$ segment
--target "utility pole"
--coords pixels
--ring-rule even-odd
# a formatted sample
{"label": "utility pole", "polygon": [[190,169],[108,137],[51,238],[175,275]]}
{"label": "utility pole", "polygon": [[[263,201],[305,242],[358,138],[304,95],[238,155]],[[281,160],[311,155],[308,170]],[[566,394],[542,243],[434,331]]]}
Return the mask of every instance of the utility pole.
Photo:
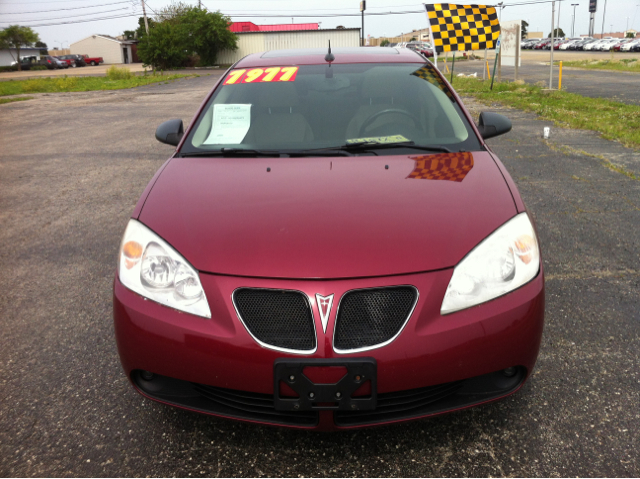
{"label": "utility pole", "polygon": [[606,11],[606,1],[608,0],[605,0],[603,12],[602,28],[601,39],[604,38],[604,30]]}
{"label": "utility pole", "polygon": [[571,5],[573,8],[572,28],[572,32],[571,34],[572,38],[573,38],[575,34],[574,30],[575,26],[575,8],[580,4],[571,4]]}
{"label": "utility pole", "polygon": [[[142,7],[145,24],[145,28],[147,36],[149,36],[149,30],[147,17],[146,12],[145,4],[144,0],[141,0]],[[155,70],[155,66],[152,66],[153,75],[155,75],[156,71]],[[146,68],[145,70],[145,75],[146,73]]]}
{"label": "utility pole", "polygon": [[366,9],[366,0],[362,0],[360,3],[361,19],[362,29],[361,38],[361,46],[365,46],[365,42],[364,21],[364,12]]}
{"label": "utility pole", "polygon": [[146,12],[145,4],[144,0],[141,0],[142,10],[143,8],[143,13],[145,24],[146,34],[149,35],[149,30],[147,17]]}

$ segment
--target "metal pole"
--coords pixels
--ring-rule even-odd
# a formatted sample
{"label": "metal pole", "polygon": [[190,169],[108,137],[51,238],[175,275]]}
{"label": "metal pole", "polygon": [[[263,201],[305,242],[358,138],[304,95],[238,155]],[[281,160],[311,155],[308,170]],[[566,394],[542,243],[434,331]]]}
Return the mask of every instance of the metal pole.
{"label": "metal pole", "polygon": [[491,83],[490,90],[492,90],[495,77],[495,73],[498,60],[499,52],[500,54],[501,38],[501,33],[498,38],[497,44],[496,47],[496,55],[494,63],[493,73],[491,77]]}
{"label": "metal pole", "polygon": [[518,26],[518,35],[516,41],[515,61],[515,65],[514,80],[517,81],[518,79],[518,74],[520,57],[521,41],[521,21]]}
{"label": "metal pole", "polygon": [[364,46],[365,44],[364,22],[364,9],[361,13],[362,23],[362,31],[361,46]]}
{"label": "metal pole", "polygon": [[[560,30],[560,19],[561,1],[563,0],[558,0],[558,10],[557,25],[557,29]],[[558,38],[560,37],[560,33],[558,31]]]}
{"label": "metal pole", "polygon": [[[488,70],[487,53],[487,49],[485,49],[484,52],[484,62],[487,66],[487,72]],[[487,80],[486,79],[486,73],[483,67],[483,81]]]}
{"label": "metal pole", "polygon": [[550,72],[549,89],[552,89],[553,73],[553,56],[554,50],[553,46],[554,42],[554,38],[555,16],[555,0],[552,3],[552,16],[551,33],[551,37],[550,60]]}
{"label": "metal pole", "polygon": [[605,0],[603,12],[602,28],[601,39],[604,38],[604,27],[605,23],[606,7],[606,0]]}
{"label": "metal pole", "polygon": [[[501,81],[501,53],[499,50],[497,61],[498,59],[498,78],[497,76],[498,81]],[[501,13],[504,7],[503,2],[501,2],[498,4],[500,8],[499,15],[499,23],[501,23]]]}
{"label": "metal pole", "polygon": [[576,7],[580,4],[571,4],[571,5],[573,8],[573,12],[572,31],[572,37],[574,37],[575,33],[575,11]]}
{"label": "metal pole", "polygon": [[453,80],[453,76],[455,61],[455,52],[454,50],[453,55],[451,71],[450,79],[450,83],[451,85]]}

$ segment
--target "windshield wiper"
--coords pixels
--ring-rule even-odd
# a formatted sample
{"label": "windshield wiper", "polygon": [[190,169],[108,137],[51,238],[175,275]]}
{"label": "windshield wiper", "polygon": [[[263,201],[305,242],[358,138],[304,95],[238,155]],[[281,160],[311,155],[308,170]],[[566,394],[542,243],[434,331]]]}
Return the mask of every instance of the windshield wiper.
{"label": "windshield wiper", "polygon": [[180,157],[203,157],[218,156],[231,157],[235,156],[240,157],[266,156],[271,157],[280,157],[283,153],[277,150],[263,150],[239,148],[222,148],[219,150],[212,150],[193,152],[182,153]]}
{"label": "windshield wiper", "polygon": [[349,151],[350,150],[369,150],[395,148],[408,148],[419,149],[425,151],[434,151],[450,153],[452,152],[449,148],[442,146],[420,145],[412,141],[389,143],[381,143],[373,141],[359,141],[361,142],[347,143],[339,148]]}

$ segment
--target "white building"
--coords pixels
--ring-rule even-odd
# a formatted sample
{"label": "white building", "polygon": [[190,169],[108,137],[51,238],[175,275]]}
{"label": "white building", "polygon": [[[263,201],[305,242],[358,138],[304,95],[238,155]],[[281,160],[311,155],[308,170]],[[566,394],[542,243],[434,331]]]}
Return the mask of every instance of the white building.
{"label": "white building", "polygon": [[259,31],[237,32],[238,40],[237,44],[238,48],[234,51],[228,50],[221,50],[217,56],[217,64],[232,64],[249,54],[265,51],[291,49],[320,48],[328,48],[328,40],[331,40],[331,47],[358,47],[360,43],[360,28],[355,28],[345,29],[301,30],[293,31]]}
{"label": "white building", "polygon": [[[0,49],[0,66],[9,66],[13,64],[17,59],[17,51],[14,47],[9,49]],[[21,47],[20,52],[20,57],[24,58],[25,57],[35,56],[38,59],[40,59],[40,52],[41,48],[25,47]]]}
{"label": "white building", "polygon": [[119,40],[111,36],[99,34],[95,34],[77,42],[70,44],[70,48],[71,54],[89,55],[91,57],[102,57],[105,64],[113,64],[132,63],[132,47],[133,41],[125,40]]}

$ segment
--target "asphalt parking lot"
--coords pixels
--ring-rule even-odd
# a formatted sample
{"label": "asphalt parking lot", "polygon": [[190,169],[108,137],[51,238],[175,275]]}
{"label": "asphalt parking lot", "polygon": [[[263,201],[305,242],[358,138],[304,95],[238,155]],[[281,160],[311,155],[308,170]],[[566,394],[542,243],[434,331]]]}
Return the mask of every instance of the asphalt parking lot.
{"label": "asphalt parking lot", "polygon": [[[216,74],[130,90],[36,95],[36,100],[0,105],[0,128],[3,140],[0,152],[0,328],[0,476],[224,476],[601,476],[636,477],[640,475],[640,234],[640,182],[607,167],[607,159],[640,177],[640,154],[585,131],[552,129],[549,141],[541,139],[543,127],[551,124],[516,110],[501,111],[514,122],[513,132],[489,142],[510,171],[538,225],[547,281],[546,325],[536,370],[524,388],[504,401],[427,420],[364,430],[325,434],[241,424],[169,408],[144,399],[131,388],[120,367],[113,333],[111,298],[117,248],[128,219],[146,184],[173,150],[154,139],[156,125],[173,117],[189,121],[216,78]],[[482,107],[469,101],[468,105],[476,112]]]}
{"label": "asphalt parking lot", "polygon": [[[591,70],[563,67],[562,82],[562,90],[593,98],[604,98],[618,102],[629,104],[640,105],[640,73],[619,71]],[[518,79],[533,84],[541,84],[548,88],[550,75],[549,64],[549,56],[547,52],[547,63],[529,61],[523,63],[518,72]],[[487,68],[482,60],[457,62],[454,67],[454,76],[460,73],[467,74],[476,74],[479,78],[483,78],[483,71]],[[515,67],[502,66],[502,81],[513,81],[515,77]],[[556,65],[553,72],[553,87],[558,88],[559,69]],[[493,72],[493,58],[489,63],[491,71]]]}

